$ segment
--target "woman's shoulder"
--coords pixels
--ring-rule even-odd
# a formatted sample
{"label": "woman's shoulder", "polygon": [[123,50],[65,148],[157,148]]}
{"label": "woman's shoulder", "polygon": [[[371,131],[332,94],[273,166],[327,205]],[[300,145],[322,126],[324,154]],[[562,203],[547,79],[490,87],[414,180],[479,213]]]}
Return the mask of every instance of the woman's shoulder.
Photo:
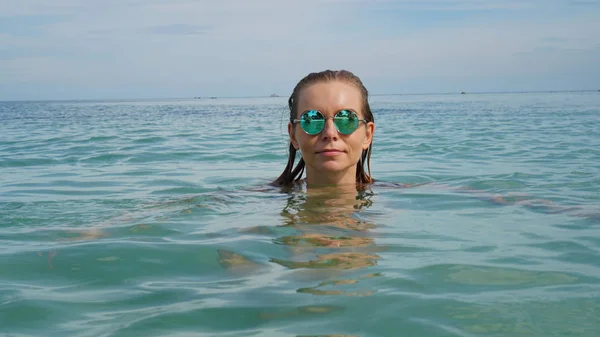
{"label": "woman's shoulder", "polygon": [[242,188],[242,190],[252,192],[282,193],[286,194],[294,191],[298,191],[304,189],[305,185],[303,180],[298,180],[288,184],[282,184],[276,181],[264,181],[248,186]]}
{"label": "woman's shoulder", "polygon": [[[407,183],[395,182],[372,179],[371,183],[357,183],[356,187],[360,190],[375,188],[377,189],[398,188],[411,188],[426,185],[431,183]],[[291,183],[287,185],[283,185],[276,182],[276,181],[264,184],[260,189],[264,191],[273,191],[277,190],[282,191],[287,191],[287,192],[300,189],[301,190],[306,187],[305,179],[301,179]]]}
{"label": "woman's shoulder", "polygon": [[394,182],[378,180],[373,179],[372,183],[370,185],[375,188],[411,188],[426,185],[430,183],[408,183]]}

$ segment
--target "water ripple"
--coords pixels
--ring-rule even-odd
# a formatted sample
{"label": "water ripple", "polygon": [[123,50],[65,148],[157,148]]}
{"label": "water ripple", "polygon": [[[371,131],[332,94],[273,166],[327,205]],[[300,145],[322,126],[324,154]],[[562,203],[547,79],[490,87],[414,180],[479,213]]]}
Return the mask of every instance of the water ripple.
{"label": "water ripple", "polygon": [[[371,100],[377,126],[371,162],[374,176],[379,180],[368,192],[281,190],[266,185],[281,173],[287,157],[287,106],[284,98],[90,102],[34,102],[0,103],[0,288],[0,335],[140,336],[395,336],[402,334],[420,336],[599,336],[598,313],[600,309],[600,135],[600,97],[595,93],[543,93],[538,94],[374,96]],[[207,123],[208,117],[217,115],[220,123]]]}

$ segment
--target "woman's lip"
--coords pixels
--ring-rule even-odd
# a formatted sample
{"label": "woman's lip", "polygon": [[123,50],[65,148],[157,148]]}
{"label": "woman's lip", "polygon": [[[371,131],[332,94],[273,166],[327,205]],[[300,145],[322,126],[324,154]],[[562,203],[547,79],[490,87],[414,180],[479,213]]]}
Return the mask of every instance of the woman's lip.
{"label": "woman's lip", "polygon": [[337,150],[323,150],[325,151],[320,151],[316,153],[319,154],[327,156],[332,156],[343,153],[343,151]]}

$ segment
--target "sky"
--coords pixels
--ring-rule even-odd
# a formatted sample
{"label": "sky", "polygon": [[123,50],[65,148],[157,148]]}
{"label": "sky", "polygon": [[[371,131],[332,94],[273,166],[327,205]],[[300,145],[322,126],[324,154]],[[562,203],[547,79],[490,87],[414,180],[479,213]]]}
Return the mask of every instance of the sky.
{"label": "sky", "polygon": [[0,100],[108,99],[267,96],[273,93],[288,97],[297,82],[308,73],[328,69],[347,69],[359,76],[372,94],[573,90],[600,90],[600,0],[419,0],[217,0],[0,0]]}

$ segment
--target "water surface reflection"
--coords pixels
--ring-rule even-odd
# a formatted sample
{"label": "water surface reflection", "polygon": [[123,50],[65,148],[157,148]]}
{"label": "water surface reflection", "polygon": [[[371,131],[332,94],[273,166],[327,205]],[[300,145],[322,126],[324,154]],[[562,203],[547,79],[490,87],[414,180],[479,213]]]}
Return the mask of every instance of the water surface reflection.
{"label": "water surface reflection", "polygon": [[289,197],[281,214],[284,220],[282,227],[295,229],[295,234],[283,236],[273,240],[277,244],[284,245],[289,249],[290,255],[289,259],[271,258],[269,261],[294,270],[324,271],[319,275],[326,278],[313,287],[306,287],[296,290],[300,293],[307,293],[315,295],[371,295],[373,290],[349,291],[328,288],[332,287],[356,284],[360,279],[377,276],[373,273],[360,276],[355,279],[334,279],[342,276],[342,271],[362,269],[375,266],[380,258],[376,253],[378,248],[369,230],[376,226],[363,212],[373,204],[374,193],[370,190],[358,190],[353,186],[349,187],[331,187],[315,189],[299,188],[289,192]]}

